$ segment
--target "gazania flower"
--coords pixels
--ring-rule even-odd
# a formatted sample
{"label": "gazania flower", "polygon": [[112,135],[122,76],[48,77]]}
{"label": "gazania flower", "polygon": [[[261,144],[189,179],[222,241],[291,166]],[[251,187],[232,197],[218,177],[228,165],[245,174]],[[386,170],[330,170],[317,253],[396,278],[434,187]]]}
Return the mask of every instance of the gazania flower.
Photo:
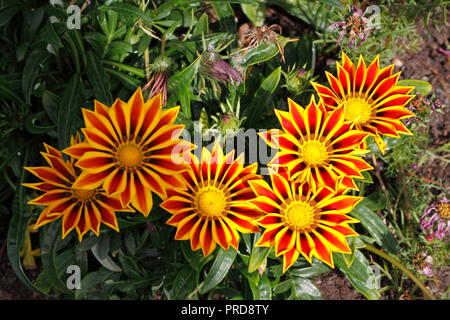
{"label": "gazania flower", "polygon": [[441,240],[450,233],[450,201],[444,197],[443,199],[434,203],[426,210],[421,218],[421,229],[427,234],[426,239],[430,241],[434,240],[436,238]]}
{"label": "gazania flower", "polygon": [[251,186],[257,197],[249,201],[266,214],[258,219],[258,223],[266,229],[259,239],[256,245],[264,247],[275,247],[276,256],[283,255],[283,269],[284,273],[296,261],[301,253],[311,264],[312,256],[316,257],[330,266],[334,267],[332,252],[351,253],[345,237],[358,235],[348,224],[360,222],[346,215],[351,211],[362,198],[354,196],[344,195],[342,190],[337,194],[326,188],[321,188],[315,191],[306,183],[301,184],[289,181],[287,172],[282,169],[272,173],[271,178],[272,188],[266,181],[250,181]]}
{"label": "gazania flower", "polygon": [[331,88],[312,82],[313,86],[328,108],[333,109],[343,106],[345,119],[357,129],[369,132],[374,138],[382,153],[385,153],[386,146],[380,135],[385,135],[398,138],[400,133],[411,135],[411,133],[400,120],[415,115],[404,107],[413,97],[410,93],[414,87],[397,86],[400,73],[392,74],[394,64],[380,70],[378,55],[371,64],[367,67],[361,55],[356,67],[344,52],[342,58],[342,67],[337,61],[337,78],[326,72]]}
{"label": "gazania flower", "polygon": [[338,108],[331,112],[327,112],[321,101],[318,105],[312,97],[309,105],[305,109],[289,99],[289,112],[275,110],[283,130],[272,129],[259,135],[272,147],[279,150],[268,166],[286,168],[291,179],[300,182],[306,181],[314,190],[323,185],[333,190],[337,190],[338,186],[336,182],[340,179],[343,186],[357,190],[352,178],[362,178],[361,171],[372,169],[370,165],[357,156],[367,151],[358,149],[359,144],[365,139],[368,134],[359,130],[351,129],[349,124],[344,123],[344,111],[342,107]]}
{"label": "gazania flower", "polygon": [[73,185],[76,189],[90,190],[101,187],[105,189],[107,196],[119,195],[124,207],[131,203],[133,207],[147,216],[152,208],[152,191],[164,199],[166,195],[166,188],[183,188],[183,182],[179,173],[186,170],[188,166],[182,162],[182,154],[192,149],[192,144],[178,138],[184,126],[174,124],[179,108],[178,107],[165,110],[161,109],[161,94],[144,103],[142,91],[138,89],[127,103],[117,99],[111,108],[107,107],[96,101],[94,112],[83,108],[83,113],[86,127],[82,131],[86,137],[86,141],[67,148],[64,152],[79,159],[75,165],[84,170]]}
{"label": "gazania flower", "polygon": [[[34,227],[36,229],[46,224],[56,220],[62,217],[62,238],[65,238],[74,228],[78,234],[80,242],[84,235],[90,230],[98,236],[100,231],[101,222],[114,230],[119,231],[117,220],[115,214],[116,211],[134,211],[122,205],[118,197],[114,196],[107,196],[105,192],[99,188],[87,189],[79,189],[74,187],[74,183],[80,173],[80,169],[75,166],[73,157],[68,161],[64,160],[60,151],[50,146],[45,144],[46,152],[41,153],[48,163],[50,167],[26,167],[27,170],[42,180],[42,182],[23,184],[26,186],[44,192],[40,196],[28,202],[30,204],[42,206],[44,207]],[[71,143],[76,143],[73,138]]]}
{"label": "gazania flower", "polygon": [[193,251],[201,248],[205,257],[215,250],[217,244],[227,251],[230,246],[237,249],[239,242],[239,232],[246,233],[251,233],[259,231],[255,219],[261,214],[247,201],[255,197],[248,182],[260,180],[260,176],[256,174],[257,163],[244,167],[243,162],[243,154],[234,160],[234,151],[224,155],[220,145],[216,144],[211,153],[206,148],[202,149],[201,162],[193,155],[189,156],[190,170],[182,173],[187,190],[170,191],[170,197],[162,203],[161,207],[173,215],[166,223],[177,228],[175,240],[189,240]]}

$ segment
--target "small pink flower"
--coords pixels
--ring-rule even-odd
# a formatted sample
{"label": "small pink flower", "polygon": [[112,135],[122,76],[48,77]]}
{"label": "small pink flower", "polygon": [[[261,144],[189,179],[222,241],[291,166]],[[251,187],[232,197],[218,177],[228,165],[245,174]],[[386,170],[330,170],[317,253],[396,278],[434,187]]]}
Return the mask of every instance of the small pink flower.
{"label": "small pink flower", "polygon": [[337,40],[336,45],[340,45],[345,37],[347,36],[349,40],[349,46],[360,45],[366,40],[370,33],[371,29],[368,24],[368,19],[363,16],[363,11],[359,8],[353,6],[350,13],[347,17],[345,21],[341,21],[335,22],[330,25],[330,28],[340,30],[338,36]]}
{"label": "small pink flower", "polygon": [[431,278],[433,277],[433,257],[425,253],[419,253],[414,259],[414,264],[416,269],[419,273]]}
{"label": "small pink flower", "polygon": [[450,208],[449,199],[444,198],[436,203],[431,204],[429,208],[426,210],[421,218],[421,228],[426,234],[425,238],[431,241],[435,239],[443,240],[445,236],[450,233]]}

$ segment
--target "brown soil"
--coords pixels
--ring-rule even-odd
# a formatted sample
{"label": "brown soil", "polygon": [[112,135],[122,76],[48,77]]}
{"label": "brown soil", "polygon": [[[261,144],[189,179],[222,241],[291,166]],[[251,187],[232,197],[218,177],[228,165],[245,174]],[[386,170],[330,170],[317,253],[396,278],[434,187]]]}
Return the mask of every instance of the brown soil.
{"label": "brown soil", "polygon": [[315,282],[315,284],[321,292],[322,296],[325,300],[364,300],[365,298],[355,290],[345,276],[337,271],[333,271],[319,276]]}

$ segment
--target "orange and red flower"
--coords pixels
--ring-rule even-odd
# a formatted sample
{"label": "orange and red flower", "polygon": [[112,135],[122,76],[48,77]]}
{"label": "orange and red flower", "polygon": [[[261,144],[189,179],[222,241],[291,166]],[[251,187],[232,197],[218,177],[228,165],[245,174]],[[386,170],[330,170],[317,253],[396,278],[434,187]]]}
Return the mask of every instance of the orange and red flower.
{"label": "orange and red flower", "polygon": [[102,186],[108,196],[118,195],[124,207],[130,204],[146,216],[150,213],[153,204],[152,197],[152,191],[164,199],[168,188],[180,188],[184,187],[180,173],[188,169],[187,165],[182,162],[183,154],[193,149],[192,144],[178,138],[184,126],[174,124],[180,107],[163,110],[161,106],[161,94],[144,103],[141,90],[137,89],[129,101],[125,103],[118,98],[110,108],[95,100],[95,111],[83,109],[83,113],[86,127],[82,131],[86,138],[85,142],[79,143],[64,150],[64,152],[79,159],[76,164],[83,171],[73,185],[78,189],[91,190]]}
{"label": "orange and red flower", "polygon": [[244,167],[243,162],[243,154],[234,160],[234,151],[224,155],[220,145],[216,144],[211,152],[203,148],[200,162],[196,156],[191,154],[187,160],[190,164],[191,169],[182,173],[186,188],[185,190],[170,191],[170,197],[162,203],[161,207],[173,215],[166,223],[177,228],[175,240],[190,240],[192,250],[202,249],[204,256],[208,256],[215,249],[217,244],[227,251],[230,246],[238,250],[239,238],[239,233],[251,233],[259,231],[255,219],[261,215],[248,201],[254,198],[254,194],[248,182],[262,179],[256,172],[258,164],[254,164]]}
{"label": "orange and red flower", "polygon": [[399,138],[399,133],[412,134],[400,120],[404,119],[415,115],[404,107],[414,96],[409,94],[415,87],[397,86],[400,73],[392,74],[395,65],[380,69],[378,55],[368,67],[361,55],[356,66],[343,52],[342,57],[342,65],[337,62],[337,78],[328,72],[326,74],[331,88],[315,83],[311,83],[329,110],[343,106],[345,119],[355,128],[370,133],[374,138],[382,153],[385,153],[386,146],[381,135]]}
{"label": "orange and red flower", "polygon": [[257,223],[265,229],[255,246],[274,247],[276,256],[283,255],[283,272],[292,266],[301,254],[311,263],[313,255],[330,266],[334,267],[332,252],[352,253],[345,238],[358,235],[348,224],[360,222],[347,215],[362,198],[354,196],[345,195],[342,189],[335,193],[326,188],[320,188],[315,191],[306,183],[289,182],[287,170],[282,169],[271,173],[271,186],[263,180],[249,182],[257,197],[249,201],[261,210],[265,215],[259,218]]}
{"label": "orange and red flower", "polygon": [[330,112],[326,110],[322,102],[316,103],[313,97],[305,109],[289,99],[289,112],[279,110],[275,110],[283,130],[273,129],[259,134],[270,146],[280,150],[268,165],[272,167],[286,168],[291,179],[300,182],[307,182],[314,190],[323,186],[335,191],[340,187],[335,183],[339,180],[345,187],[357,189],[352,178],[363,178],[361,172],[373,168],[358,156],[368,151],[359,149],[359,146],[369,134],[355,129],[351,129],[350,124],[344,122],[344,110],[342,106]]}
{"label": "orange and red flower", "polygon": [[[49,167],[26,167],[27,170],[42,180],[42,182],[23,184],[26,186],[44,192],[40,196],[28,202],[30,204],[36,205],[44,207],[35,225],[35,229],[55,220],[62,218],[62,237],[65,238],[74,228],[78,234],[78,237],[80,241],[89,230],[93,231],[98,237],[102,223],[119,232],[115,211],[125,211],[132,212],[133,210],[122,205],[120,199],[115,196],[107,196],[103,190],[99,188],[85,189],[79,189],[74,187],[74,183],[80,173],[80,169],[74,166],[74,159],[64,160],[60,151],[50,146],[45,145],[46,152],[41,153],[49,165]],[[75,139],[72,139],[72,144],[76,144]]]}

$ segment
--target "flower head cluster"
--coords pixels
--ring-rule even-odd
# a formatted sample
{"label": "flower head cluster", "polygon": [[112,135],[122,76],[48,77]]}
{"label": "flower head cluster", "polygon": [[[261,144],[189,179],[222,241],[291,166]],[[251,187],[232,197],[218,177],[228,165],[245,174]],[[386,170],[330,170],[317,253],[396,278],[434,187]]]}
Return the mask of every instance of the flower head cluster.
{"label": "flower head cluster", "polygon": [[[373,136],[383,153],[385,146],[380,134],[399,137],[399,133],[411,134],[400,120],[414,115],[403,107],[414,97],[408,93],[414,88],[397,86],[398,74],[392,75],[393,65],[380,70],[378,57],[368,67],[361,56],[356,67],[344,53],[341,64],[337,63],[338,77],[326,73],[332,89],[314,82],[313,85],[321,99],[317,102],[312,96],[308,105],[304,107],[288,99],[288,111],[274,110],[282,129],[272,129],[260,134],[269,146],[279,150],[269,164],[271,170],[271,185],[261,181],[250,183],[258,198],[250,201],[265,214],[257,222],[266,229],[257,244],[258,246],[274,246],[276,255],[283,255],[285,271],[290,267],[301,254],[310,262],[312,255],[333,267],[332,252],[350,253],[346,237],[358,235],[349,225],[358,221],[347,215],[362,198],[346,195],[349,189],[358,190],[354,180],[363,177],[362,173],[373,168],[361,157],[368,152],[366,138]],[[355,17],[360,17],[361,13],[355,12]]]}
{"label": "flower head cluster", "polygon": [[443,240],[450,232],[450,201],[444,197],[443,199],[431,204],[421,217],[421,228],[426,234],[426,239],[430,241],[436,239]]}
{"label": "flower head cluster", "polygon": [[329,26],[334,29],[339,30],[338,40],[336,45],[340,45],[345,37],[347,36],[349,40],[349,46],[360,45],[365,41],[370,34],[371,30],[368,23],[368,19],[364,17],[363,11],[359,8],[353,6],[350,13],[344,21],[334,22]]}
{"label": "flower head cluster", "polygon": [[[25,185],[43,193],[29,203],[44,207],[36,225],[38,227],[62,217],[63,238],[75,228],[80,239],[90,230],[98,235],[102,223],[118,231],[118,226],[115,213],[123,211],[139,211],[145,216],[149,215],[153,206],[153,192],[163,200],[160,206],[172,215],[166,223],[176,228],[175,240],[189,240],[192,250],[201,250],[206,257],[218,247],[238,249],[240,233],[253,233],[265,228],[256,245],[275,248],[275,254],[283,257],[283,271],[287,270],[301,255],[311,263],[313,256],[333,267],[333,252],[351,253],[347,238],[358,235],[350,225],[360,222],[348,215],[362,198],[346,194],[350,190],[359,190],[354,180],[363,178],[363,172],[373,168],[362,157],[366,152],[366,139],[371,135],[384,152],[381,134],[398,137],[400,133],[410,133],[400,120],[414,115],[403,107],[413,96],[408,94],[413,88],[396,86],[399,74],[392,75],[393,65],[380,70],[377,57],[368,67],[361,57],[356,67],[344,53],[342,65],[337,64],[338,78],[326,73],[332,89],[314,82],[320,101],[311,96],[310,102],[304,107],[288,99],[288,111],[274,110],[282,129],[272,129],[260,134],[268,145],[279,150],[269,164],[270,183],[264,181],[257,171],[257,163],[245,166],[242,154],[235,158],[234,150],[226,155],[218,143],[210,150],[203,148],[198,159],[191,151],[195,146],[179,137],[184,126],[175,124],[179,108],[162,109],[162,93],[145,102],[139,88],[127,102],[118,99],[109,107],[95,100],[94,110],[83,109],[84,126],[81,130],[85,139],[72,139],[71,145],[63,151],[71,158],[66,161],[60,151],[45,145],[46,151],[43,155],[50,167],[26,168],[43,181]],[[421,224],[428,231],[433,223],[446,219],[446,225],[440,222],[433,236],[440,237],[449,232],[448,215],[448,200],[426,211],[423,220],[434,210],[438,213]],[[235,108],[230,108],[215,122],[219,130],[239,129],[243,119],[239,118],[239,102]],[[219,61],[209,74],[219,80],[237,82],[243,79]],[[149,230],[154,231],[153,225],[146,225]]]}
{"label": "flower head cluster", "polygon": [[165,199],[168,189],[184,186],[179,174],[189,168],[182,161],[184,154],[194,148],[191,144],[178,138],[184,126],[174,124],[179,108],[162,109],[161,95],[156,96],[145,103],[139,88],[128,102],[117,99],[110,108],[96,101],[94,110],[83,109],[84,123],[86,127],[82,129],[85,140],[73,139],[70,147],[62,151],[70,156],[70,161],[65,161],[60,151],[46,145],[46,153],[42,154],[50,166],[26,168],[44,182],[28,184],[26,186],[42,191],[43,195],[29,202],[44,207],[36,224],[39,227],[60,217],[63,219],[62,228],[64,237],[73,229],[77,230],[80,240],[87,231],[91,230],[98,235],[101,222],[118,231],[117,221],[114,213],[118,211],[138,211],[147,216],[152,208],[152,192]]}

